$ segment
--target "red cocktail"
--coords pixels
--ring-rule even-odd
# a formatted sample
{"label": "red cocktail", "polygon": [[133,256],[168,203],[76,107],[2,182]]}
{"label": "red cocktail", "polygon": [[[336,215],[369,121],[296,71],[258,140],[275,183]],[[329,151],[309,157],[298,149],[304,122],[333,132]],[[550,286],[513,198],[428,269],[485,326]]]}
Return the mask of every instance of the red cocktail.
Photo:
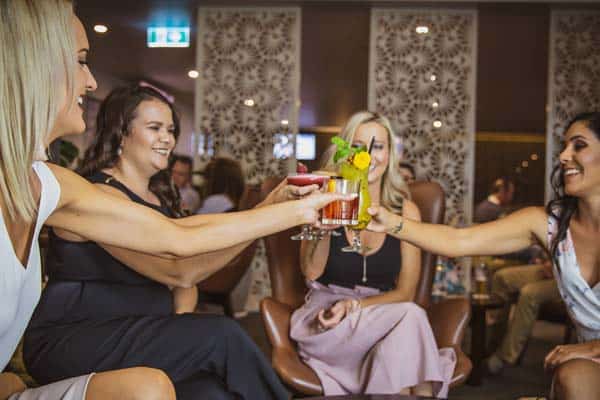
{"label": "red cocktail", "polygon": [[321,188],[326,181],[330,178],[327,176],[312,174],[298,174],[294,175],[290,175],[287,177],[287,181],[290,185],[301,186],[308,186],[314,184],[318,185]]}

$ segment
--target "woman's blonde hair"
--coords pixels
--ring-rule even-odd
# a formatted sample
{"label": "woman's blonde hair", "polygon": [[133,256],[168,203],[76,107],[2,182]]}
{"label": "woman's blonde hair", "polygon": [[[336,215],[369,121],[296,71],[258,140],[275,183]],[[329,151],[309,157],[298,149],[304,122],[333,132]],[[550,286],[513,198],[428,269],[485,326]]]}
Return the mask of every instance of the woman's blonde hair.
{"label": "woman's blonde hair", "polygon": [[[402,203],[404,198],[410,199],[410,194],[408,186],[402,177],[399,171],[399,164],[402,156],[398,153],[398,148],[397,143],[402,139],[395,134],[388,119],[382,115],[374,112],[366,111],[360,111],[351,116],[343,128],[340,135],[343,139],[349,143],[353,143],[355,134],[360,125],[372,122],[376,123],[382,126],[388,132],[389,154],[389,162],[382,178],[382,205],[398,213],[402,213]],[[333,155],[336,149],[332,146],[328,150],[323,157],[322,168],[330,171],[334,169]]]}
{"label": "woman's blonde hair", "polygon": [[26,221],[31,221],[36,213],[37,206],[30,181],[33,160],[45,160],[46,140],[55,123],[65,98],[70,98],[74,95],[73,78],[76,62],[75,36],[73,26],[73,3],[68,0],[1,0],[0,5],[0,88],[0,194],[11,219],[22,218]]}

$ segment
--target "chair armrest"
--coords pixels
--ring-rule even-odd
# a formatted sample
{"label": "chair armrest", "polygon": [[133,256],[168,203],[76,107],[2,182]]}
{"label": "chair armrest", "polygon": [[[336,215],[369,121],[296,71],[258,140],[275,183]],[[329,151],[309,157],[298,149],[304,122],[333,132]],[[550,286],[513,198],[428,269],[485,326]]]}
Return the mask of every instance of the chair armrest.
{"label": "chair armrest", "polygon": [[292,342],[289,336],[290,328],[290,321],[293,310],[290,306],[279,302],[271,297],[266,297],[260,302],[261,313],[266,331],[270,342],[274,349],[282,348],[295,350],[295,346]]}
{"label": "chair armrest", "polygon": [[272,356],[272,361],[273,367],[284,382],[290,387],[300,393],[308,395],[318,395],[322,394],[322,390],[320,382],[317,376],[312,369],[302,362],[297,352],[296,346],[289,337],[290,327],[290,320],[293,309],[288,305],[279,302],[268,296],[261,301],[261,313],[269,341],[273,347]]}
{"label": "chair armrest", "polygon": [[427,311],[429,319],[437,344],[439,348],[446,347],[456,347],[460,348],[463,337],[470,318],[470,304],[468,300],[464,298],[457,298],[455,299],[447,299],[431,305]]}

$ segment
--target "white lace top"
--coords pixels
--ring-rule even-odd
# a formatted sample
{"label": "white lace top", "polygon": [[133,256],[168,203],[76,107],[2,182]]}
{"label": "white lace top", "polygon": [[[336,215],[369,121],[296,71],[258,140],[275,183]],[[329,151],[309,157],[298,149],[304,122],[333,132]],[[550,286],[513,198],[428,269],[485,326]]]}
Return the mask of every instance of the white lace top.
{"label": "white lace top", "polygon": [[[553,266],[555,276],[561,296],[566,305],[567,310],[576,328],[579,341],[584,342],[600,339],[600,281],[592,289],[581,275],[572,239],[570,230],[568,230],[565,239],[559,243],[557,256],[558,265]],[[549,216],[548,223],[548,243],[552,243],[552,238],[557,234],[558,224],[554,218]]]}
{"label": "white lace top", "polygon": [[60,195],[60,186],[53,174],[45,163],[39,161],[34,163],[33,168],[41,182],[41,194],[39,208],[26,267],[22,265],[15,252],[1,213],[0,214],[0,342],[0,372],[4,369],[14,352],[39,300],[41,291],[41,268],[40,251],[38,243],[38,236],[45,221],[57,206]]}

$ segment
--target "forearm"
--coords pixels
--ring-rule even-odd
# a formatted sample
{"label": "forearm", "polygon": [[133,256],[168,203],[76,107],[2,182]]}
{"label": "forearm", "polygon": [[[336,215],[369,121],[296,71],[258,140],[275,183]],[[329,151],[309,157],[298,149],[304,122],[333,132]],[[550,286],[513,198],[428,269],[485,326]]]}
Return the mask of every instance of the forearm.
{"label": "forearm", "polygon": [[194,312],[196,308],[198,300],[198,290],[196,286],[194,286],[187,288],[183,288],[177,287],[172,290],[173,295],[174,309],[175,314],[179,314],[188,313]]}
{"label": "forearm", "polygon": [[380,294],[363,298],[360,301],[361,307],[363,308],[374,305],[381,304],[397,303],[404,302],[408,302],[413,301],[414,297],[414,293],[412,292],[400,290],[393,290]]}
{"label": "forearm", "polygon": [[0,400],[8,399],[11,395],[25,391],[26,387],[22,380],[16,375],[12,373],[0,373]]}
{"label": "forearm", "polygon": [[331,236],[327,236],[322,239],[315,241],[303,241],[301,245],[300,257],[301,263],[300,263],[302,273],[306,279],[313,280],[317,280],[323,273],[328,259]]}

